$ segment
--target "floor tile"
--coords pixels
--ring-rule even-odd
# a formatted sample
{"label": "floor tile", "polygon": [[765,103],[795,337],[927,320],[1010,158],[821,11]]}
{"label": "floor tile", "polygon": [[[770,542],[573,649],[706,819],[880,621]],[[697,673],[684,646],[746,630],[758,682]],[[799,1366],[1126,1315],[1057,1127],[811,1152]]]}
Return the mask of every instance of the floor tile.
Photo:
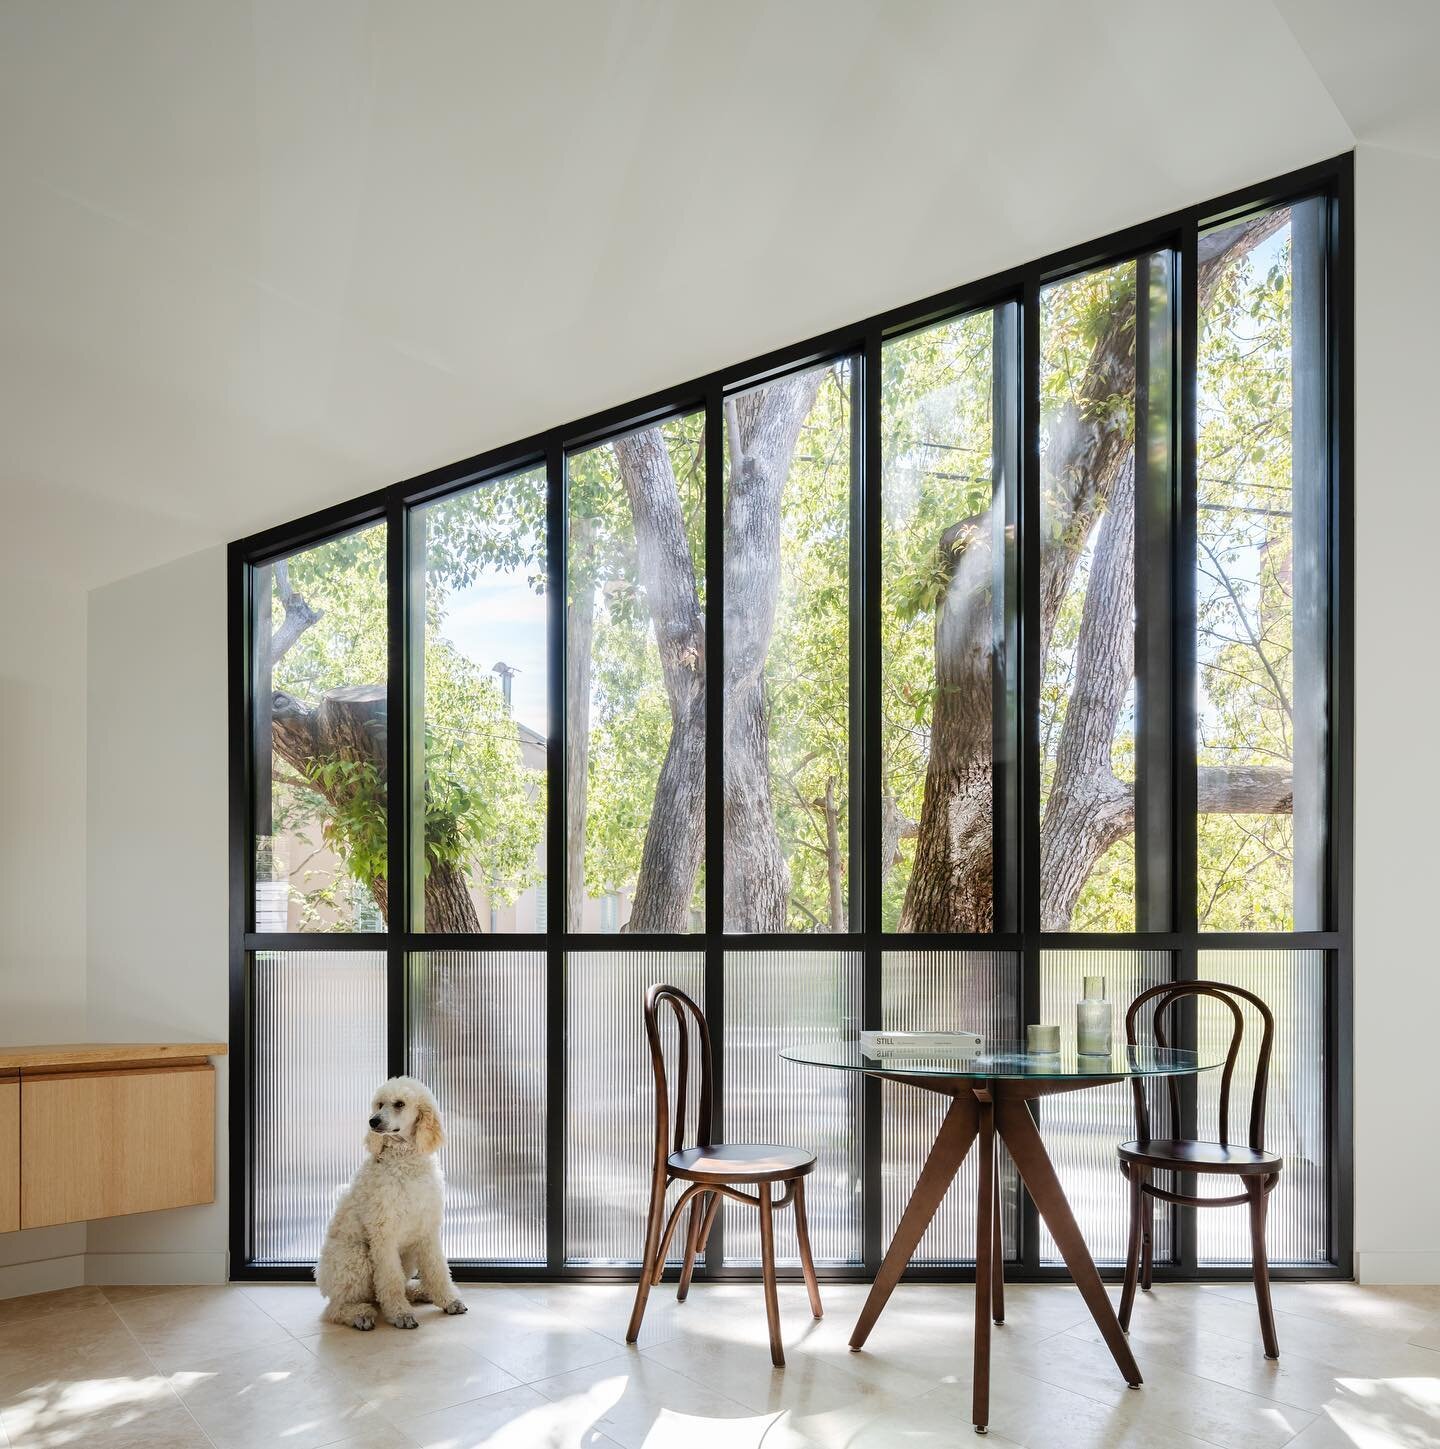
{"label": "floor tile", "polygon": [[297,1338],[313,1336],[321,1329],[325,1301],[318,1288],[312,1284],[245,1284],[238,1289],[245,1297]]}
{"label": "floor tile", "polygon": [[406,1434],[418,1449],[577,1449],[610,1449],[616,1443],[588,1423],[584,1412],[567,1403],[550,1400],[529,1385],[522,1386],[414,1418],[405,1425]]}
{"label": "floor tile", "polygon": [[776,1420],[775,1414],[756,1414],[734,1400],[678,1374],[633,1349],[614,1358],[536,1383],[536,1390],[569,1413],[569,1424],[576,1433],[595,1429],[626,1449],[757,1449]]}
{"label": "floor tile", "polygon": [[304,1345],[290,1338],[283,1342],[206,1359],[201,1348],[184,1368],[169,1375],[170,1386],[218,1449],[248,1449],[268,1445],[285,1446],[289,1449],[314,1449],[378,1425],[388,1427],[376,1408],[346,1381],[326,1369]]}
{"label": "floor tile", "polygon": [[464,1343],[524,1384],[613,1357],[617,1350],[614,1340],[557,1316],[554,1309],[518,1295],[468,1295],[466,1315],[449,1317],[432,1308],[417,1311],[443,1320],[437,1329]]}
{"label": "floor tile", "polygon": [[1140,1364],[1145,1385],[1132,1391],[1122,1378],[1106,1345],[1065,1333],[1036,1344],[1019,1340],[997,1340],[996,1358],[1002,1366],[1112,1406],[1143,1399],[1146,1423],[1154,1428],[1169,1427],[1232,1449],[1278,1449],[1314,1420],[1306,1411],[1195,1375],[1153,1357]]}
{"label": "floor tile", "polygon": [[1293,1449],[1433,1449],[1440,1441],[1440,1376],[1433,1378],[1387,1379],[1341,1379],[1338,1392],[1315,1423],[1292,1441]]}
{"label": "floor tile", "polygon": [[24,1393],[44,1388],[57,1393],[61,1388],[96,1381],[146,1379],[155,1373],[154,1365],[108,1304],[65,1313],[58,1313],[13,1323],[0,1329],[0,1410]]}
{"label": "floor tile", "polygon": [[400,1330],[383,1323],[367,1333],[341,1327],[302,1341],[319,1363],[356,1393],[375,1404],[384,1418],[402,1428],[412,1417],[515,1387],[518,1380],[445,1331],[453,1322],[438,1311],[415,1330]]}
{"label": "floor tile", "polygon": [[223,1353],[290,1340],[291,1334],[237,1289],[225,1287],[189,1287],[167,1293],[126,1296],[112,1303],[116,1313],[163,1373],[182,1369],[200,1353],[212,1358]]}
{"label": "floor tile", "polygon": [[89,1307],[104,1306],[107,1301],[99,1288],[88,1285],[0,1301],[0,1329],[12,1323]]}
{"label": "floor tile", "polygon": [[12,1449],[59,1449],[63,1446],[92,1449],[209,1449],[209,1440],[160,1375],[54,1380],[11,1400],[1,1412]]}

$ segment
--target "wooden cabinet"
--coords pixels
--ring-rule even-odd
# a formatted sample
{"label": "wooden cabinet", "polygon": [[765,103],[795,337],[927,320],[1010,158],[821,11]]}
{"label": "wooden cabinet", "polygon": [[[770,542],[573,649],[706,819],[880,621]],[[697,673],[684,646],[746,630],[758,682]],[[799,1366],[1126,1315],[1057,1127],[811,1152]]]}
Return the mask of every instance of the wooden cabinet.
{"label": "wooden cabinet", "polygon": [[224,1044],[120,1045],[0,1049],[0,1232],[206,1203],[214,1201],[215,1071],[207,1057],[225,1052]]}
{"label": "wooden cabinet", "polygon": [[0,1074],[0,1233],[15,1231],[20,1227],[20,1088],[17,1074],[6,1077]]}

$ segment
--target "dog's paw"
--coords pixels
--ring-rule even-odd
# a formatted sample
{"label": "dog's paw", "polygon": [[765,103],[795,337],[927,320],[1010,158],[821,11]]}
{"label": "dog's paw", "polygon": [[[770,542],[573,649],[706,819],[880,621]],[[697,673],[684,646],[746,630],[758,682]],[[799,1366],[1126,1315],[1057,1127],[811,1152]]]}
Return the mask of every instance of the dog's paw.
{"label": "dog's paw", "polygon": [[392,1316],[389,1320],[397,1329],[414,1329],[419,1327],[418,1320],[408,1312],[403,1312]]}
{"label": "dog's paw", "polygon": [[448,1303],[443,1306],[443,1312],[448,1315],[459,1315],[467,1312],[467,1306],[463,1301],[457,1298]]}
{"label": "dog's paw", "polygon": [[356,1314],[351,1320],[351,1327],[361,1331],[372,1331],[377,1323],[375,1317],[372,1313],[362,1312]]}
{"label": "dog's paw", "polygon": [[429,1294],[417,1283],[407,1285],[406,1294],[408,1301],[413,1304],[428,1304],[433,1301]]}

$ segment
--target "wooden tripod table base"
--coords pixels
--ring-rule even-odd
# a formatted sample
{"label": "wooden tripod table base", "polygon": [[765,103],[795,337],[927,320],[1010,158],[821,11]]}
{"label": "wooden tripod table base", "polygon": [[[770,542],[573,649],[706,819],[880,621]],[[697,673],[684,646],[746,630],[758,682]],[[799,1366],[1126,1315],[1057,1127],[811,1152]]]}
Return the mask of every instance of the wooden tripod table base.
{"label": "wooden tripod table base", "polygon": [[977,1433],[987,1433],[989,1418],[991,1319],[1003,1321],[1003,1278],[997,1184],[996,1141],[1003,1141],[1122,1374],[1132,1389],[1141,1386],[1141,1374],[1028,1108],[1028,1099],[1123,1079],[1116,1076],[1069,1080],[917,1077],[885,1071],[885,1078],[949,1095],[952,1101],[849,1341],[852,1351],[863,1347],[972,1145],[979,1144],[979,1183],[977,1195],[975,1329],[972,1416]]}

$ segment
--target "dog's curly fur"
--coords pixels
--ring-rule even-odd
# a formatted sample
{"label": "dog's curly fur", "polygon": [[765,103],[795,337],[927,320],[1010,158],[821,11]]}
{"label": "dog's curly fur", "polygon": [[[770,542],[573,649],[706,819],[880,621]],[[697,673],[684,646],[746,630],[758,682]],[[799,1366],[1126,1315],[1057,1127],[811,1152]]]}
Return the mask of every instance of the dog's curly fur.
{"label": "dog's curly fur", "polygon": [[[326,1301],[325,1320],[372,1330],[380,1314],[397,1328],[417,1328],[411,1304],[432,1302],[451,1315],[467,1311],[456,1291],[440,1241],[443,1207],[443,1177],[433,1155],[444,1142],[440,1114],[431,1092],[414,1077],[393,1077],[375,1093],[365,1142],[369,1154],[336,1205],[314,1274]],[[419,1284],[409,1281],[418,1270]]]}

